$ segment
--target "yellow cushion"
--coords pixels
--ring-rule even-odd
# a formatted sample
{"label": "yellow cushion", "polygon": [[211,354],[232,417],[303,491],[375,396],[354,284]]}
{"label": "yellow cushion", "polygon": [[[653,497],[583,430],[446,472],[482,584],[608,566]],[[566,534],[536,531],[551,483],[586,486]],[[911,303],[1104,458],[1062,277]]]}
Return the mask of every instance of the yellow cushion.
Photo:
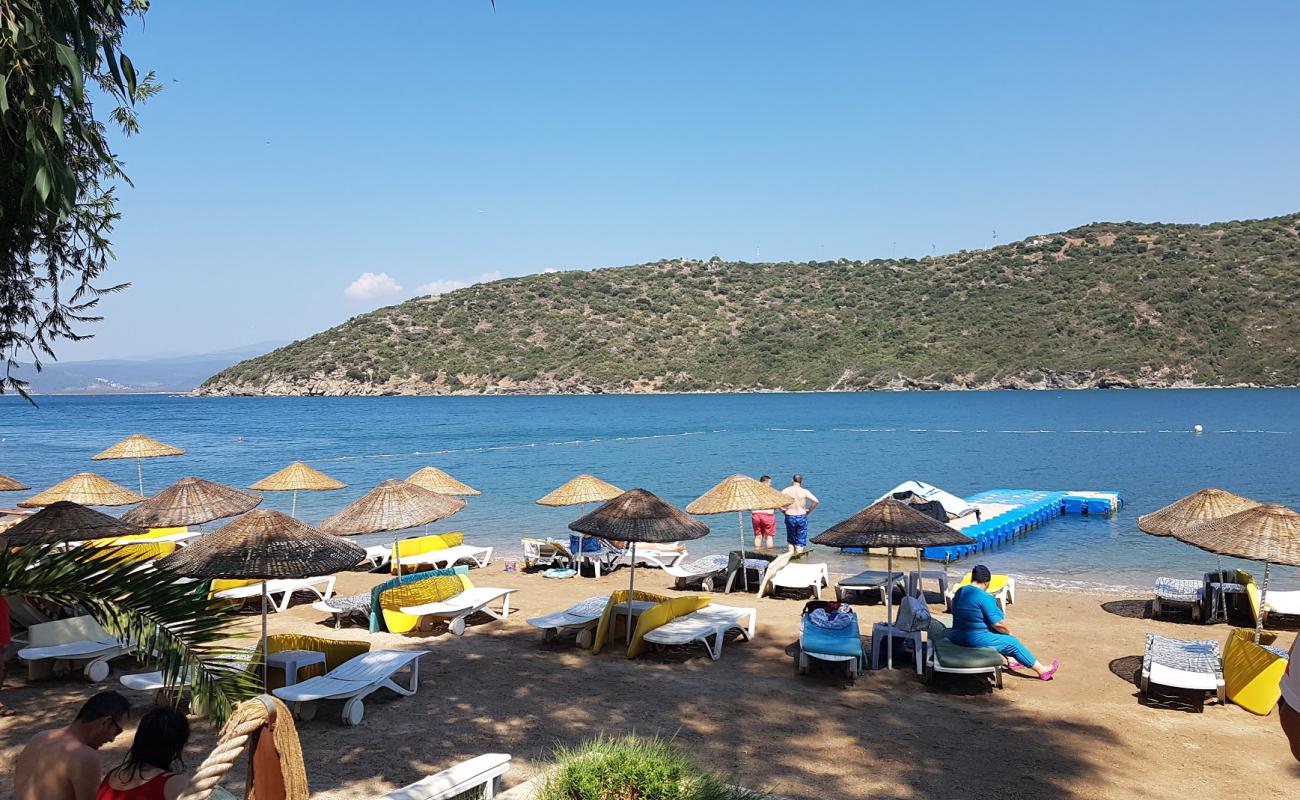
{"label": "yellow cushion", "polygon": [[461,532],[441,533],[438,536],[446,547],[453,547],[463,544],[464,540],[464,534]]}
{"label": "yellow cushion", "polygon": [[[397,559],[418,555],[444,549],[449,546],[441,535],[430,535],[397,541],[391,564],[391,572],[397,575]],[[404,572],[410,572],[413,565],[409,564],[402,568]]]}
{"label": "yellow cushion", "polygon": [[[325,655],[325,665],[315,664],[299,669],[298,682],[320,675],[339,666],[353,657],[369,652],[370,646],[369,642],[331,639],[300,634],[276,634],[267,637],[267,649],[270,654],[290,650],[304,650],[320,652]],[[268,690],[283,687],[285,678],[282,670],[273,667],[268,673]]]}
{"label": "yellow cushion", "polygon": [[[986,591],[990,594],[995,594],[1005,588],[1010,577],[1005,574],[992,574],[989,585]],[[955,588],[971,584],[972,575],[968,571],[959,584]]]}
{"label": "yellow cushion", "polygon": [[[670,597],[651,593],[639,591],[629,594],[628,590],[619,590],[612,593],[597,627],[592,649],[593,654],[598,654],[609,639],[610,635],[617,635],[619,627],[615,625],[616,616],[614,612],[615,607],[629,602],[629,598],[634,601],[644,601],[656,603],[662,603],[668,601]],[[621,623],[627,621],[622,617],[616,617]]]}
{"label": "yellow cushion", "polygon": [[174,534],[187,533],[189,529],[185,526],[177,527],[153,528],[145,533],[123,536],[108,540],[94,540],[97,542],[107,542],[113,544],[125,544],[137,541],[149,539],[156,539]]}
{"label": "yellow cushion", "polygon": [[437,576],[409,583],[383,591],[380,595],[380,607],[387,629],[394,633],[404,633],[414,629],[419,621],[419,617],[402,613],[401,608],[446,600],[474,587],[467,576],[457,575],[451,576]]}
{"label": "yellow cushion", "polygon": [[637,624],[627,651],[627,657],[632,658],[644,652],[647,646],[643,638],[645,634],[675,619],[703,608],[711,603],[708,596],[689,596],[670,599],[645,611],[637,618]]}
{"label": "yellow cushion", "polygon": [[[94,554],[90,557],[96,560],[129,563],[140,563],[166,557],[174,553],[177,547],[175,543],[149,543],[122,545],[94,545]],[[110,540],[96,540],[100,541],[112,541]]]}
{"label": "yellow cushion", "polygon": [[222,591],[253,585],[260,582],[257,580],[225,579],[212,579],[208,596],[212,596]]}
{"label": "yellow cushion", "polygon": [[[1269,715],[1280,698],[1280,682],[1288,664],[1286,659],[1254,643],[1254,631],[1239,629],[1231,632],[1225,646],[1223,657],[1223,670],[1226,692],[1228,699],[1250,712],[1262,716]],[[1260,643],[1265,645],[1274,643],[1277,634],[1265,632],[1261,634]]]}

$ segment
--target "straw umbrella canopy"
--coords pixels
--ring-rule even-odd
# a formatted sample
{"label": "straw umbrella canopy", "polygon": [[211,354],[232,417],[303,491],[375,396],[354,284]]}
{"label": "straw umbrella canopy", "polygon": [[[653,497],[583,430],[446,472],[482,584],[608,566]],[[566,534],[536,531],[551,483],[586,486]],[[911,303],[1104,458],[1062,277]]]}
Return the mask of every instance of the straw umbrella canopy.
{"label": "straw umbrella canopy", "polygon": [[120,441],[103,451],[93,456],[91,460],[136,459],[140,494],[144,495],[141,460],[148,458],[177,456],[185,454],[183,450],[140,434],[134,434]]}
{"label": "straw umbrella canopy", "polygon": [[632,542],[628,607],[627,640],[630,644],[632,621],[631,606],[634,589],[636,565],[635,550],[637,542],[654,543],[668,543],[702,538],[710,532],[707,525],[664,501],[649,491],[637,488],[623,493],[568,525],[570,529],[579,533]]}
{"label": "straw umbrella canopy", "polygon": [[[1156,511],[1139,517],[1137,521],[1138,528],[1146,533],[1157,536],[1170,536],[1175,528],[1221,518],[1260,505],[1257,501],[1220,489],[1211,487],[1200,490]],[[1216,553],[1216,570],[1222,572],[1221,558]]]}
{"label": "straw umbrella canopy", "polygon": [[247,488],[258,491],[292,491],[291,516],[296,517],[296,501],[298,491],[328,491],[346,488],[345,484],[319,471],[300,461],[296,461],[286,467],[252,484]]}
{"label": "straw umbrella canopy", "polygon": [[429,491],[444,495],[459,496],[479,496],[481,492],[458,480],[442,470],[432,466],[426,466],[409,476],[406,481]]}
{"label": "straw umbrella canopy", "polygon": [[[863,509],[812,539],[813,543],[834,547],[888,548],[887,581],[892,578],[892,562],[897,547],[914,547],[919,548],[973,543],[971,538],[900,501],[887,498]],[[892,669],[892,590],[886,593],[887,615],[887,665]]]}
{"label": "straw umbrella canopy", "polygon": [[261,495],[250,493],[204,479],[187,476],[123,515],[123,520],[152,528],[198,525],[217,519],[239,515],[257,506],[262,500]]}
{"label": "straw umbrella canopy", "polygon": [[23,491],[29,489],[30,487],[6,475],[0,474],[0,492]]}
{"label": "straw umbrella canopy", "polygon": [[[1261,587],[1261,605],[1266,601],[1271,563],[1300,566],[1300,514],[1286,506],[1274,504],[1261,504],[1227,516],[1174,529],[1172,535],[1179,540],[1216,554],[1265,562],[1264,578]],[[1262,631],[1264,611],[1262,607],[1256,621],[1255,643],[1259,642]]]}
{"label": "straw umbrella canopy", "polygon": [[[745,536],[742,512],[783,508],[791,503],[791,498],[768,485],[742,474],[733,474],[720,482],[703,495],[687,505],[685,509],[688,513],[706,515],[733,512],[737,513],[741,553],[743,560],[745,548]],[[747,569],[742,569],[744,588],[748,592]]]}
{"label": "straw umbrella canopy", "polygon": [[[466,502],[458,498],[432,492],[402,480],[390,479],[384,481],[367,493],[321,523],[320,530],[334,535],[355,535],[384,532],[394,532],[424,525],[450,517],[467,506]],[[397,572],[401,575],[401,565],[396,553],[397,541],[396,536],[393,543]]]}
{"label": "straw umbrella canopy", "polygon": [[[580,516],[586,516],[586,505],[592,503],[602,503],[618,496],[623,493],[622,489],[590,474],[579,474],[536,501],[537,504],[550,507],[564,507],[576,505],[580,507]],[[585,536],[579,535],[577,552],[574,553],[574,571],[576,576]]]}
{"label": "straw umbrella canopy", "polygon": [[65,501],[56,501],[5,530],[0,539],[3,545],[32,545],[78,541],[89,539],[123,536],[143,533],[146,529],[123,521],[75,502]]}
{"label": "straw umbrella canopy", "polygon": [[145,498],[118,484],[93,473],[79,473],[32,497],[17,504],[24,508],[37,508],[50,505],[61,500],[88,506],[119,506],[141,502]]}
{"label": "straw umbrella canopy", "polygon": [[281,512],[258,509],[238,518],[194,543],[159,561],[157,567],[185,578],[262,580],[262,684],[266,685],[267,596],[266,579],[303,578],[331,574],[356,565],[366,556],[364,549],[353,543],[319,531]]}

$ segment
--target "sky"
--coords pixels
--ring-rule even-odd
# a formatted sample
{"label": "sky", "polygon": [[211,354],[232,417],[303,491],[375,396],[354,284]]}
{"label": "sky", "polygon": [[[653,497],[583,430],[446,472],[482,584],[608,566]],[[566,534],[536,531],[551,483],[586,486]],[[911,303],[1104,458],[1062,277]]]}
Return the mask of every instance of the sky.
{"label": "sky", "polygon": [[484,280],[557,270],[598,268],[680,257],[775,261],[915,256],[978,248],[1103,220],[1202,222],[1274,216],[1300,210],[1300,3],[974,3],[578,2],[526,0],[360,3],[307,0],[260,2],[159,0],[124,43],[138,70],[155,69],[165,90],[140,109],[141,133],[117,143],[135,187],[123,189],[110,282],[130,281],[130,289],[103,301],[94,339],[58,348],[63,361],[210,352],[310,335],[375,307]]}

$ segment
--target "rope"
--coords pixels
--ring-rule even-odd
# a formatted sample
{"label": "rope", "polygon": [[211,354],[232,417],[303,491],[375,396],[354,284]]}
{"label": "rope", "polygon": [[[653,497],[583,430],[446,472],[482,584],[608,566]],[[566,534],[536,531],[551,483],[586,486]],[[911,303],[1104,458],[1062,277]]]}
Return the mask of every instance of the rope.
{"label": "rope", "polygon": [[[217,745],[197,769],[186,792],[179,796],[178,800],[209,800],[214,790],[227,775],[246,748],[253,736],[267,724],[274,708],[276,720],[273,728],[276,748],[280,756],[286,791],[286,800],[307,800],[306,774],[300,743],[290,710],[284,703],[266,694],[238,704],[223,729]],[[247,800],[254,800],[251,784],[245,796]]]}

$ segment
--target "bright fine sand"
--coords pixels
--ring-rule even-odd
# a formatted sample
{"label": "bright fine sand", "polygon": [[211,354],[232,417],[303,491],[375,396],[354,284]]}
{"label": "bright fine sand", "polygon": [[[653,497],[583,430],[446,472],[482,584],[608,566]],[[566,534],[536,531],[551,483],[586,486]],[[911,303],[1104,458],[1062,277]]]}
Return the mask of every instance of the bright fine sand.
{"label": "bright fine sand", "polygon": [[[1228,627],[1142,619],[1145,599],[1020,588],[1007,621],[1041,658],[1061,658],[1062,670],[1051,684],[1007,675],[1004,691],[989,693],[980,680],[945,677],[929,688],[909,669],[868,673],[849,688],[828,668],[797,677],[791,659],[802,602],[732,594],[725,603],[759,608],[757,640],[749,643],[730,638],[718,663],[699,646],[628,660],[615,648],[596,657],[565,639],[549,645],[524,620],[627,585],[627,569],[602,578],[553,581],[536,574],[508,573],[496,562],[471,574],[477,585],[516,587],[508,623],[476,619],[462,638],[450,635],[444,626],[418,636],[371,635],[355,625],[344,626],[337,638],[370,640],[375,648],[427,648],[417,696],[372,695],[360,728],[341,725],[338,704],[323,703],[314,721],[298,723],[314,799],[369,798],[477,754],[505,751],[515,758],[505,784],[517,785],[545,763],[553,746],[605,733],[633,732],[673,737],[703,765],[731,775],[739,783],[794,798],[1077,798],[1297,797],[1300,776],[1274,715],[1260,719],[1235,706],[1208,705],[1202,714],[1141,704],[1132,681],[1148,630],[1185,638],[1225,638]],[[94,690],[75,677],[27,685],[15,663],[3,697],[19,714],[0,721],[0,750],[9,763],[33,732],[63,723]],[[271,619],[271,631],[336,635],[323,615],[303,603]],[[216,738],[212,725],[199,721],[186,760],[193,769]],[[362,591],[381,576],[348,572],[339,578],[340,594]],[[669,576],[649,568],[637,572],[638,589],[666,590]],[[117,763],[131,738],[133,726],[102,754],[105,768]],[[865,633],[885,613],[882,606],[858,605]],[[106,687],[119,687],[116,677],[137,667],[119,660]],[[126,692],[143,709],[152,698]],[[1286,630],[1277,643],[1289,647],[1295,634]],[[7,770],[0,796],[10,797]],[[251,632],[257,617],[239,618]]]}

